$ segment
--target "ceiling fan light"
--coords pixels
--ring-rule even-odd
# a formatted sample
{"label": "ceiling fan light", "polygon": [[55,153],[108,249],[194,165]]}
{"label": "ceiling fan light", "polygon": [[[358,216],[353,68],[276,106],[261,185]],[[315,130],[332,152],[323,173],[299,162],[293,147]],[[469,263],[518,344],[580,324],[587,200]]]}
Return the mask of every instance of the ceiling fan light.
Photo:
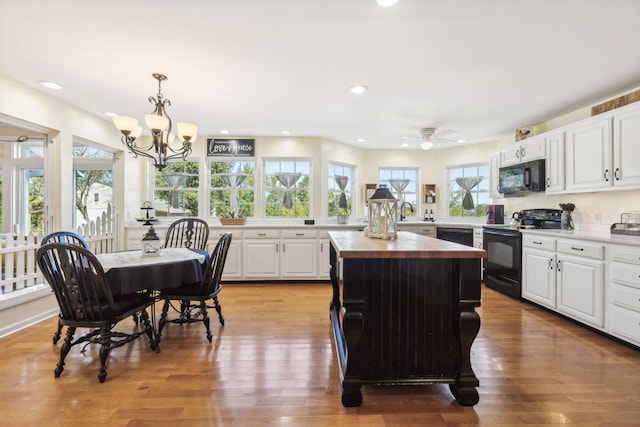
{"label": "ceiling fan light", "polygon": [[433,142],[427,141],[423,141],[425,142],[421,143],[421,148],[424,150],[429,150],[433,148],[434,144]]}

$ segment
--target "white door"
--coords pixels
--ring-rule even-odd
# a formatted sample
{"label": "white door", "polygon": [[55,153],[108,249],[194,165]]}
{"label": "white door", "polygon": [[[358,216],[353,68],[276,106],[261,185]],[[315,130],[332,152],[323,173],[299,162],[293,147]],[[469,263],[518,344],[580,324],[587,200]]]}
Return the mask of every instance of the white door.
{"label": "white door", "polygon": [[318,244],[319,248],[318,259],[318,275],[319,279],[330,279],[330,271],[331,267],[330,262],[330,239],[319,239]]}
{"label": "white door", "polygon": [[283,278],[317,278],[317,239],[282,239],[282,246],[281,259],[282,275]]}
{"label": "white door", "polygon": [[523,298],[545,306],[554,309],[556,308],[556,262],[554,253],[549,252],[525,249],[523,252],[523,274],[522,272],[523,283],[522,294]]}
{"label": "white door", "polygon": [[603,262],[598,262],[557,254],[557,309],[564,314],[575,319],[599,328],[603,327],[603,307],[604,303],[603,292],[604,281],[603,272]]}
{"label": "white door", "polygon": [[265,278],[263,279],[277,278],[280,276],[279,267],[279,240],[273,239],[243,239],[243,263],[244,277],[251,278]]}
{"label": "white door", "polygon": [[613,178],[615,187],[640,186],[640,108],[635,107],[623,113],[614,115],[613,140],[614,163]]}
{"label": "white door", "polygon": [[546,193],[559,193],[564,192],[565,188],[565,134],[564,131],[561,132],[550,133],[546,138],[547,153],[546,162]]}
{"label": "white door", "polygon": [[587,120],[583,123],[568,128],[566,136],[566,185],[568,191],[584,191],[611,187],[613,182],[612,159],[612,117],[605,117],[594,120]]}

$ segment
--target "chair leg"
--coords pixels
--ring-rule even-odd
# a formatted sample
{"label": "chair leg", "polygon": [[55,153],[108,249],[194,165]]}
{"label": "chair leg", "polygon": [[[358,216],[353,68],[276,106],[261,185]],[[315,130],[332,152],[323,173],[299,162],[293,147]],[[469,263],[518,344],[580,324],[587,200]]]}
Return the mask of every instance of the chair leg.
{"label": "chair leg", "polygon": [[154,337],[153,329],[150,321],[148,313],[144,310],[140,312],[140,319],[144,327],[145,332],[148,336],[151,350],[156,351],[158,350],[158,346],[156,341],[156,337]]}
{"label": "chair leg", "polygon": [[213,297],[214,307],[216,310],[218,314],[219,321],[222,326],[224,326],[225,323],[224,318],[222,314],[221,306],[219,302],[218,296],[217,295]]}
{"label": "chair leg", "polygon": [[53,336],[53,342],[54,346],[59,340],[61,336],[63,326],[59,318],[57,329]]}
{"label": "chair leg", "polygon": [[68,327],[66,335],[63,343],[60,350],[60,359],[54,371],[54,374],[56,378],[60,376],[64,369],[64,361],[71,348],[71,344],[77,327]]}
{"label": "chair leg", "polygon": [[99,352],[100,362],[101,365],[99,371],[98,378],[101,384],[104,382],[107,376],[107,371],[106,364],[111,348],[111,331],[109,327],[101,328],[100,335],[100,344],[101,344]]}
{"label": "chair leg", "polygon": [[206,301],[202,300],[200,305],[200,309],[203,316],[203,319],[202,319],[206,329],[206,334],[207,338],[210,343],[212,342],[212,335],[210,329],[210,319],[208,314]]}
{"label": "chair leg", "polygon": [[169,300],[164,300],[164,302],[161,314],[158,325],[158,331],[156,340],[156,344],[159,346],[161,339],[161,337],[162,331],[165,325],[168,311],[169,307]]}

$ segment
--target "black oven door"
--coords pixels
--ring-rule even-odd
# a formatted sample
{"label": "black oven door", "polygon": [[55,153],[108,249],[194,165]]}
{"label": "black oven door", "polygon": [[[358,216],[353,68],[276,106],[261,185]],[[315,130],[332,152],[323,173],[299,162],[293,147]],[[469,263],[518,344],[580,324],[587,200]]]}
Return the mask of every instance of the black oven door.
{"label": "black oven door", "polygon": [[515,298],[521,299],[521,273],[522,265],[521,252],[522,240],[521,233],[516,230],[485,228],[483,231],[483,247],[487,253],[487,257],[484,262],[484,280],[486,285]]}

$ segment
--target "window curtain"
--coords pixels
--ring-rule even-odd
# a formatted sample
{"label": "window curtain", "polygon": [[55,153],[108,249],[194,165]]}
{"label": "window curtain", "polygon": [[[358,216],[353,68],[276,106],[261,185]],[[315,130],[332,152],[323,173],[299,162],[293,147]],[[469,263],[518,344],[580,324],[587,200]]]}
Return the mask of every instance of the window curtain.
{"label": "window curtain", "polygon": [[283,201],[283,206],[288,209],[291,209],[293,205],[292,200],[292,189],[293,187],[301,177],[301,173],[276,173],[275,175],[277,179],[285,188],[285,195]]}
{"label": "window curtain", "polygon": [[470,191],[474,188],[482,181],[483,177],[479,176],[480,177],[468,177],[456,178],[456,183],[463,189],[464,193],[462,204],[463,209],[469,210],[474,209],[474,205],[473,198]]}
{"label": "window curtain", "polygon": [[392,188],[397,192],[398,196],[397,198],[399,202],[400,203],[404,202],[404,195],[403,193],[410,181],[409,179],[389,179],[389,182]]}
{"label": "window curtain", "polygon": [[338,202],[338,207],[345,209],[349,208],[346,195],[346,190],[349,180],[348,176],[335,176],[335,181],[338,186],[340,190],[340,194]]}
{"label": "window curtain", "polygon": [[181,203],[181,192],[176,191],[184,182],[189,175],[183,172],[163,172],[162,174],[165,179],[169,184],[171,188],[171,198],[170,203],[171,207],[175,208],[179,208]]}
{"label": "window curtain", "polygon": [[237,174],[221,174],[220,176],[227,186],[231,187],[230,203],[230,207],[232,212],[236,212],[239,210],[240,204],[238,193],[238,189],[245,180],[247,175]]}

